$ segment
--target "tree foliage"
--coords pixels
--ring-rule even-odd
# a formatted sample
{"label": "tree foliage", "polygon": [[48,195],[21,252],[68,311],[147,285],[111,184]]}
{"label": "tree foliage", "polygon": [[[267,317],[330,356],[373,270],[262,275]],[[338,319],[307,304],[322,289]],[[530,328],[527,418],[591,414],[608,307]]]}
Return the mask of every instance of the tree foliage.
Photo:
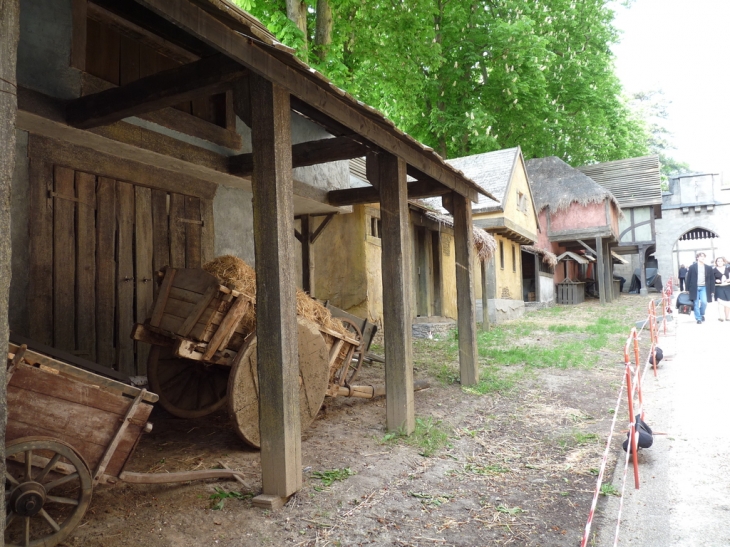
{"label": "tree foliage", "polygon": [[324,1],[308,0],[306,34],[286,18],[288,0],[237,0],[260,18],[281,41],[291,46],[314,67],[361,100],[381,110],[402,129],[440,152],[444,157],[456,157],[520,145],[528,158],[555,155],[575,165],[642,155],[649,152],[649,132],[646,125],[622,98],[620,82],[615,74],[610,46],[618,39],[607,0],[327,0],[332,13],[331,43],[321,47],[315,42],[317,5]]}

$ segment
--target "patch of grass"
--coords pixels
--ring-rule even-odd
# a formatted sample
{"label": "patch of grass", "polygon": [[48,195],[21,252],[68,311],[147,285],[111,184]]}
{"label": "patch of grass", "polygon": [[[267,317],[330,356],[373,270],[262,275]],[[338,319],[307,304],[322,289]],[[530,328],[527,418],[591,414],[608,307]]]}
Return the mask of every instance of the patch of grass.
{"label": "patch of grass", "polygon": [[508,373],[495,366],[483,366],[480,371],[480,379],[477,384],[470,386],[466,386],[462,388],[464,392],[477,395],[483,395],[498,392],[506,392],[513,388],[519,379],[524,375],[524,371],[517,371]]}
{"label": "patch of grass", "polygon": [[600,490],[600,494],[606,496],[612,495],[615,496],[620,496],[620,492],[610,483],[602,483]]}
{"label": "patch of grass", "polygon": [[551,332],[557,333],[576,332],[580,332],[581,328],[575,325],[550,325],[547,329]]}
{"label": "patch of grass", "polygon": [[211,494],[209,498],[211,501],[211,510],[223,510],[226,499],[237,499],[241,500],[245,499],[252,498],[254,494],[248,493],[244,494],[233,491],[226,491],[219,487],[215,487],[215,493]]}
{"label": "patch of grass", "polygon": [[479,465],[468,463],[464,467],[464,471],[468,473],[480,475],[495,475],[503,473],[508,473],[512,470],[499,464],[487,465]]}
{"label": "patch of grass", "polygon": [[579,431],[575,431],[571,434],[558,441],[559,445],[563,448],[574,446],[578,446],[590,444],[598,442],[600,438],[597,434],[591,433],[586,433]]}
{"label": "patch of grass", "polygon": [[424,506],[438,507],[444,504],[453,499],[454,495],[442,494],[438,494],[436,495],[419,492],[408,492],[409,495],[418,499],[419,499]]}
{"label": "patch of grass", "polygon": [[574,441],[579,445],[589,444],[599,442],[600,438],[596,433],[592,433],[575,432],[573,436]]}
{"label": "patch of grass", "polygon": [[[320,479],[324,487],[328,487],[337,481],[345,481],[347,478],[356,474],[351,468],[347,467],[348,468],[338,468],[330,470],[321,471],[316,471],[312,473],[313,477]],[[321,491],[321,487],[315,487],[315,490]]]}
{"label": "patch of grass", "polygon": [[419,449],[419,454],[425,457],[430,457],[443,448],[449,445],[450,429],[439,420],[435,420],[431,417],[423,419],[421,418],[416,418],[416,426],[414,431],[410,436],[401,431],[388,433],[383,438],[383,442],[397,442],[401,441],[408,445],[413,446]]}

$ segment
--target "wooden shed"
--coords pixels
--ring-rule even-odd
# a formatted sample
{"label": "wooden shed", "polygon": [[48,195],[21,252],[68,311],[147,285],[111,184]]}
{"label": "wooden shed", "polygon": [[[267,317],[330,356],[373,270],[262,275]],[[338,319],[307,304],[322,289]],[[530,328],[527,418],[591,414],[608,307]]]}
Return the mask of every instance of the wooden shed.
{"label": "wooden shed", "polygon": [[[69,0],[65,2],[20,1],[20,18],[3,22],[19,29],[17,79],[18,94],[16,162],[13,183],[13,283],[10,307],[11,328],[29,337],[131,374],[144,373],[145,349],[128,338],[133,322],[144,318],[155,294],[154,271],[163,266],[196,267],[214,255],[233,250],[255,264],[259,306],[257,310],[263,502],[275,506],[301,488],[301,471],[295,290],[300,255],[302,272],[310,272],[311,247],[319,230],[312,216],[346,212],[351,204],[380,202],[382,229],[383,317],[386,344],[387,428],[412,432],[414,425],[410,300],[409,198],[440,196],[454,216],[456,278],[462,384],[478,381],[475,335],[470,201],[476,201],[481,188],[433,152],[396,128],[383,115],[340,90],[295,57],[254,18],[224,0]],[[346,181],[333,185],[305,170],[308,166],[327,164],[368,155],[368,187],[349,189]]]}

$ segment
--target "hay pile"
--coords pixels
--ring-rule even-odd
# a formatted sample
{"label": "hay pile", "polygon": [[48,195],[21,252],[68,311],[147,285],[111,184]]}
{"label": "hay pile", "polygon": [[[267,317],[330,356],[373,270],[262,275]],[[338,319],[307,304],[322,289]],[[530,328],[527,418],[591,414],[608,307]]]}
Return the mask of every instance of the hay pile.
{"label": "hay pile", "polygon": [[[217,278],[223,285],[240,292],[251,298],[256,303],[256,277],[255,270],[241,259],[231,255],[223,255],[203,265],[203,269]],[[300,289],[297,289],[296,297],[297,301],[297,314],[310,320],[321,326],[342,334],[346,334],[347,330],[340,321],[332,317],[330,311],[317,301]],[[241,319],[241,324],[247,332],[252,332],[256,327],[255,306]]]}

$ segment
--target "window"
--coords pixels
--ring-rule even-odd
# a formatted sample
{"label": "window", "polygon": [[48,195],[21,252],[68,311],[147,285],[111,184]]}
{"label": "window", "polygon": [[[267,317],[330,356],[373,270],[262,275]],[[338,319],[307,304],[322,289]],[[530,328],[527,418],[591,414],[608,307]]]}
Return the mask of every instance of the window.
{"label": "window", "polygon": [[504,252],[503,243],[501,240],[499,243],[500,264],[500,268],[504,271]]}
{"label": "window", "polygon": [[380,219],[375,217],[370,217],[369,230],[370,228],[369,235],[375,238],[381,238],[382,228],[382,223]]}
{"label": "window", "polygon": [[512,246],[512,268],[513,272],[517,272],[516,253],[516,248],[514,244]]}
{"label": "window", "polygon": [[526,197],[524,193],[518,190],[517,193],[517,207],[521,212],[526,213],[527,210]]}

